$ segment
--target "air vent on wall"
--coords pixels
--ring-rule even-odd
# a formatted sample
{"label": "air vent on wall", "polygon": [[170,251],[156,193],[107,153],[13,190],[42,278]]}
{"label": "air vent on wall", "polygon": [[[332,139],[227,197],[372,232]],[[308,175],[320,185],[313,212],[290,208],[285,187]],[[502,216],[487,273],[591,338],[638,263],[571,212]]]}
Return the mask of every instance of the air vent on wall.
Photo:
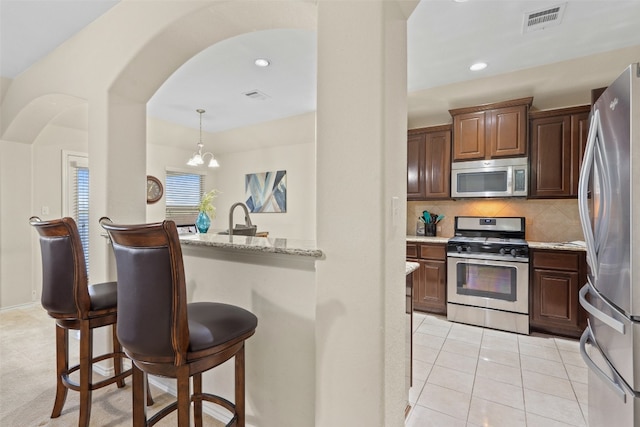
{"label": "air vent on wall", "polygon": [[269,98],[269,96],[264,93],[259,91],[260,90],[253,90],[248,92],[244,93],[245,96],[252,99],[257,100],[265,100]]}
{"label": "air vent on wall", "polygon": [[524,18],[523,33],[532,32],[530,31],[541,30],[553,26],[560,25],[566,5],[566,3],[563,4],[543,9],[525,13]]}

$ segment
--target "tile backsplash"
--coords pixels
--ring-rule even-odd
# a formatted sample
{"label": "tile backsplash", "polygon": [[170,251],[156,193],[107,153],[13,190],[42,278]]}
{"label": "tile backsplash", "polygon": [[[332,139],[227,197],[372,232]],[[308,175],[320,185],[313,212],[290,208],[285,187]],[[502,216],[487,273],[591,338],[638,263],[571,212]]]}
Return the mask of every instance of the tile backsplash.
{"label": "tile backsplash", "polygon": [[424,210],[437,214],[444,214],[445,218],[438,224],[437,236],[450,237],[454,234],[454,216],[478,216],[501,217],[513,216],[526,218],[526,240],[541,242],[559,242],[579,240],[584,240],[580,223],[577,200],[573,199],[562,199],[528,200],[527,199],[484,199],[462,200],[428,201],[413,201],[407,202],[407,235],[416,235],[416,223]]}

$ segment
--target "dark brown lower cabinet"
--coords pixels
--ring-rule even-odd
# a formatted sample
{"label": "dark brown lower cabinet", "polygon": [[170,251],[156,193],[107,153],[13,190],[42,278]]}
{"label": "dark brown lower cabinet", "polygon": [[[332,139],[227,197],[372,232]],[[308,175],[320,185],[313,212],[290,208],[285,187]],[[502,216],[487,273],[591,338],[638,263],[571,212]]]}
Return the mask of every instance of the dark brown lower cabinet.
{"label": "dark brown lower cabinet", "polygon": [[533,249],[531,263],[530,298],[530,330],[578,338],[586,326],[586,313],[579,303],[578,293],[580,288],[586,281],[586,259],[585,252],[575,251],[562,251]]}
{"label": "dark brown lower cabinet", "polygon": [[414,272],[413,281],[413,303],[415,310],[441,314],[446,314],[447,303],[446,292],[446,245],[435,243],[407,243],[407,260],[421,264],[419,269]]}

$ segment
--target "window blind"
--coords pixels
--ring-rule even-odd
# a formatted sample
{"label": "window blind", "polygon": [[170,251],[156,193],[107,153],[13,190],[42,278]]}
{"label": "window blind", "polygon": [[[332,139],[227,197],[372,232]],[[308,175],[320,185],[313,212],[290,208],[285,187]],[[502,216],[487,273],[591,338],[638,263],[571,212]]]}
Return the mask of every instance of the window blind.
{"label": "window blind", "polygon": [[166,176],[165,190],[166,210],[166,218],[172,220],[178,225],[182,225],[195,224],[198,213],[198,206],[204,192],[204,176],[199,174],[167,171]]}
{"label": "window blind", "polygon": [[84,253],[85,260],[87,271],[89,267],[89,169],[86,167],[79,167],[75,166],[73,170],[73,182],[72,187],[74,190],[72,193],[72,215],[77,224]]}

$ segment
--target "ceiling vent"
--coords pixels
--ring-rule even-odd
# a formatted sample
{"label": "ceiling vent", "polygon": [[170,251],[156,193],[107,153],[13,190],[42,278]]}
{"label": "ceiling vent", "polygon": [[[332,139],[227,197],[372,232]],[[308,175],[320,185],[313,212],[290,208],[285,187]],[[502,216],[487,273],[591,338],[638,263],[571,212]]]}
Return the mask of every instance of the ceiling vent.
{"label": "ceiling vent", "polygon": [[525,13],[524,18],[523,33],[540,30],[559,25],[561,23],[566,5],[566,3],[563,4],[539,10]]}
{"label": "ceiling vent", "polygon": [[256,100],[265,100],[269,98],[269,96],[264,93],[259,91],[260,90],[253,90],[248,92],[244,93],[245,96],[251,99]]}

